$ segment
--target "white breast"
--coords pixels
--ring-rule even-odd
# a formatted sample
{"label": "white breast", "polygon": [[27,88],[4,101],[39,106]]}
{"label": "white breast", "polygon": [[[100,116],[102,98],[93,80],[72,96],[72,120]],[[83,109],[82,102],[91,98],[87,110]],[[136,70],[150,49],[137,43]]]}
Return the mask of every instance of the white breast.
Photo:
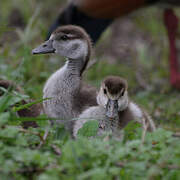
{"label": "white breast", "polygon": [[43,107],[46,114],[50,117],[56,117],[67,118],[74,117],[74,113],[75,113],[72,108],[72,94],[74,90],[75,89],[79,87],[80,81],[79,77],[73,76],[72,75],[67,69],[67,64],[65,64],[62,68],[54,73],[48,80],[43,90],[43,98],[51,98],[43,102]]}
{"label": "white breast", "polygon": [[44,87],[43,92],[43,98],[52,98],[57,95],[56,91],[57,91],[59,84],[58,82],[61,81],[61,77],[63,77],[64,72],[65,74],[66,69],[66,65],[64,66],[60,69],[51,75],[49,79],[47,81]]}

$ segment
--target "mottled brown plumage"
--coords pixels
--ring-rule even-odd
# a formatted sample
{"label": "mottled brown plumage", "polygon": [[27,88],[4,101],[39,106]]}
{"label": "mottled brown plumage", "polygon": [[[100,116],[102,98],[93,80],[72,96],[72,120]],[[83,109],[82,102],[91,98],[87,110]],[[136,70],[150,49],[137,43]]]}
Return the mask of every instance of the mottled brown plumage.
{"label": "mottled brown plumage", "polygon": [[97,92],[96,88],[94,88],[94,87],[84,83],[82,83],[80,90],[80,92],[76,95],[78,96],[74,96],[74,105],[73,103],[74,109],[75,109],[80,112],[81,112],[86,108],[84,107],[96,106],[97,104],[95,97],[95,96]]}
{"label": "mottled brown plumage", "polygon": [[[0,79],[0,87],[3,87],[5,89],[10,89],[8,90],[15,89],[13,90],[17,91],[21,93],[25,93],[24,92],[21,88],[21,87],[17,85],[13,82],[9,80],[6,80]],[[4,95],[3,94],[3,93],[0,89],[0,96]]]}
{"label": "mottled brown plumage", "polygon": [[[42,108],[41,104],[33,104],[31,107],[27,108],[17,111],[17,115],[20,117],[36,117],[40,115]],[[14,90],[22,94],[24,94],[24,92],[21,87],[17,85],[13,82],[9,80],[2,80],[1,78],[0,83],[0,87],[2,87],[6,89],[7,90]],[[33,127],[38,127],[37,123],[34,121],[25,121],[27,122],[23,122],[22,125],[24,128]],[[22,100],[18,103],[21,105],[24,105],[29,103],[32,101]],[[4,93],[4,92],[0,90],[0,95],[1,97]],[[14,106],[17,104],[12,105]]]}

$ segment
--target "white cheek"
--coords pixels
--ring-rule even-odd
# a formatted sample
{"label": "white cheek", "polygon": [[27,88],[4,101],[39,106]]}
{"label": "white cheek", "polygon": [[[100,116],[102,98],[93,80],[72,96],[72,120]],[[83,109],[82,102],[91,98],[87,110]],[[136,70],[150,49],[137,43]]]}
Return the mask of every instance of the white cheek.
{"label": "white cheek", "polygon": [[53,47],[57,50],[55,51],[58,55],[59,54],[62,56],[66,56],[64,57],[75,59],[84,58],[87,53],[88,47],[86,42],[82,40],[76,39],[75,40],[67,41],[59,41],[59,42],[55,40],[53,42]]}
{"label": "white cheek", "polygon": [[84,41],[76,39],[77,40],[73,40],[70,44],[69,42],[68,48],[70,57],[71,56],[73,56],[69,58],[72,58],[77,59],[83,57],[87,54],[88,48],[87,43]]}
{"label": "white cheek", "polygon": [[67,44],[66,46],[64,42],[59,43],[58,41],[54,40],[53,42],[53,46],[55,49],[55,53],[60,54],[62,56],[66,56],[67,52]]}
{"label": "white cheek", "polygon": [[98,105],[103,106],[105,108],[107,104],[108,100],[106,96],[104,94],[100,93],[98,93],[97,97],[97,101]]}
{"label": "white cheek", "polygon": [[121,99],[118,100],[118,110],[121,111],[125,109],[126,108],[127,108],[129,102],[128,97],[128,95],[126,91],[124,95]]}
{"label": "white cheek", "polygon": [[51,40],[55,37],[54,36],[52,33],[49,39],[50,40]]}

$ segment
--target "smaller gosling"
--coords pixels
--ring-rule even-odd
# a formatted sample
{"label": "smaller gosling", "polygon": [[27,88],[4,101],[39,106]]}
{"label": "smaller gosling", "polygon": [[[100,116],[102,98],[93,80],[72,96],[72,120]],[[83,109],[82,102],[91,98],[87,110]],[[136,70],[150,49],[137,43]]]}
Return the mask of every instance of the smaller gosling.
{"label": "smaller gosling", "polygon": [[[29,107],[30,108],[25,108],[17,111],[16,113],[17,117],[37,117],[41,114],[42,110],[42,108],[41,104],[34,104]],[[3,97],[5,93],[1,88],[5,89],[6,90],[10,91],[12,90],[16,92],[16,93],[13,93],[15,97],[17,93],[24,94],[24,92],[20,86],[19,86],[14,82],[13,81],[0,79],[0,98],[2,98]],[[30,127],[34,127],[34,128],[38,127],[38,124],[34,121],[26,121],[22,122],[22,127],[26,129]],[[18,102],[18,103],[22,105],[24,105],[32,102],[34,100],[29,100],[23,99]],[[14,104],[10,106],[12,107],[17,105],[15,104]]]}
{"label": "smaller gosling", "polygon": [[101,135],[103,131],[112,130],[113,136],[118,131],[122,129],[131,121],[135,121],[142,124],[145,129],[146,126],[149,131],[154,131],[155,129],[155,125],[153,121],[149,115],[142,109],[136,104],[129,99],[128,94],[128,88],[127,81],[124,79],[120,77],[116,76],[107,76],[109,77],[105,78],[101,85],[100,89],[97,96],[97,100],[98,106],[94,106],[89,108],[82,112],[78,118],[74,126],[73,133],[74,137],[76,137],[79,129],[82,128],[83,124],[90,120],[98,120],[99,122],[99,126],[98,135]]}

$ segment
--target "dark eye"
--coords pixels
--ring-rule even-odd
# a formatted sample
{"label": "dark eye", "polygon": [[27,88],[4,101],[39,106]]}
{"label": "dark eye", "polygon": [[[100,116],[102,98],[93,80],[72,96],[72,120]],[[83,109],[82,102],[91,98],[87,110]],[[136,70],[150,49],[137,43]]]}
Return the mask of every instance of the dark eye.
{"label": "dark eye", "polygon": [[123,96],[125,91],[124,90],[122,91],[120,96]]}
{"label": "dark eye", "polygon": [[61,37],[62,40],[67,40],[68,38],[68,36],[66,35],[64,35],[62,36]]}
{"label": "dark eye", "polygon": [[47,44],[44,44],[43,47],[47,47]]}
{"label": "dark eye", "polygon": [[104,90],[104,94],[107,94],[107,92],[105,88]]}

